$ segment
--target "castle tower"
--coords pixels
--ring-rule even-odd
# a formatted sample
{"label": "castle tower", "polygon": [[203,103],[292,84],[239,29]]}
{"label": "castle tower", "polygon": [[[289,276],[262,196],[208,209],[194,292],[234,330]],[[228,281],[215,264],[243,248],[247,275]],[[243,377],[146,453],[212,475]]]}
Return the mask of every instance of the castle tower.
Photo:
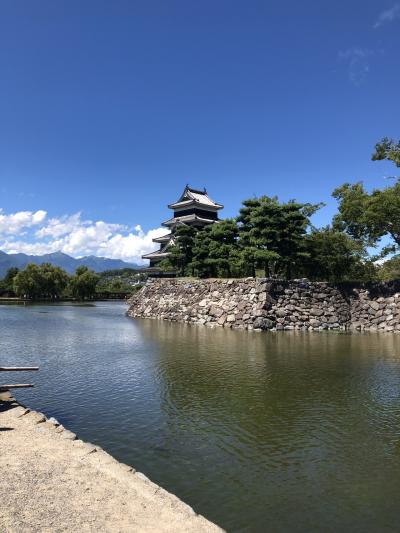
{"label": "castle tower", "polygon": [[142,256],[142,258],[150,260],[150,268],[156,267],[158,263],[169,255],[168,248],[175,244],[174,237],[175,228],[181,224],[200,228],[218,221],[218,212],[224,206],[215,202],[208,196],[206,189],[202,191],[191,188],[187,185],[177,201],[167,206],[173,210],[173,217],[163,222],[162,225],[169,229],[170,233],[152,240],[160,245],[159,250]]}

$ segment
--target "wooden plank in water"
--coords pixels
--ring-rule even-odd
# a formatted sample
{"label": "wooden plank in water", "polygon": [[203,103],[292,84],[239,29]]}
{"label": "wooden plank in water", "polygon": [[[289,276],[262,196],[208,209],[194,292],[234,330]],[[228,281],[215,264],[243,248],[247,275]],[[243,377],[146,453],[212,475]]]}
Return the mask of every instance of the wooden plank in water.
{"label": "wooden plank in water", "polygon": [[0,372],[3,371],[35,371],[39,370],[39,367],[1,367],[0,365]]}
{"label": "wooden plank in water", "polygon": [[0,391],[3,391],[11,389],[20,388],[31,388],[35,386],[32,384],[0,384]]}

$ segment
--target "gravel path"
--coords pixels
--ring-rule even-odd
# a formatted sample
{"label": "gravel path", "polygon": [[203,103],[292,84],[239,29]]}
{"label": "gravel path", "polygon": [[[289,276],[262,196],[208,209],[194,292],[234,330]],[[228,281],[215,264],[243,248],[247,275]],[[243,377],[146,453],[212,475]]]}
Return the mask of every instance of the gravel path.
{"label": "gravel path", "polygon": [[0,533],[57,532],[182,532],[214,533],[223,531],[200,515],[195,514],[191,508],[174,496],[150,481],[143,475],[120,463],[98,447],[75,439],[75,435],[60,426],[54,425],[39,413],[30,412],[5,395],[0,395]]}

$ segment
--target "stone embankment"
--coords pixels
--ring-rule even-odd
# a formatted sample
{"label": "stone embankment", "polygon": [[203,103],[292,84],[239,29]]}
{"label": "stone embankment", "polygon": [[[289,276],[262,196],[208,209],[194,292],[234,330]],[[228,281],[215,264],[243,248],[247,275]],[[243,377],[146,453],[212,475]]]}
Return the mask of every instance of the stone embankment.
{"label": "stone embankment", "polygon": [[132,317],[150,318],[240,329],[271,330],[301,330],[348,329],[377,331],[400,332],[400,282],[361,284],[346,284],[334,286],[324,282],[312,282],[305,280],[282,281],[259,278],[248,278],[244,279],[219,279],[207,280],[185,279],[167,279],[151,280],[134,296],[129,301],[128,315]]}
{"label": "stone embankment", "polygon": [[193,511],[191,507],[149,480],[144,474],[137,472],[130,466],[120,463],[99,447],[79,440],[72,432],[67,430],[53,419],[48,419],[42,414],[22,407],[7,393],[0,393],[0,470],[1,488],[0,511],[0,529],[1,533],[34,532],[168,532],[218,533],[221,529]]}

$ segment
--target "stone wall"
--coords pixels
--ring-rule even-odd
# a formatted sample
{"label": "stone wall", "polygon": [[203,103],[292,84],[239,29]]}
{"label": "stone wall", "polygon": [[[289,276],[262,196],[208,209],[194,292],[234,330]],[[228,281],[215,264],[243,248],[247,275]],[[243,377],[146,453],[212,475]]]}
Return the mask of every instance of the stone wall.
{"label": "stone wall", "polygon": [[342,285],[334,286],[327,283],[304,280],[283,281],[258,278],[244,279],[218,279],[212,280],[172,279],[150,280],[129,302],[128,315],[132,317],[153,318],[191,323],[242,329],[271,330],[298,330],[347,329],[385,331],[400,331],[400,282],[385,283],[365,285]]}
{"label": "stone wall", "polygon": [[347,284],[340,287],[342,293],[349,302],[351,317],[351,329],[375,331],[400,332],[400,280],[388,282],[375,282],[362,285],[363,284],[353,285]]}
{"label": "stone wall", "polygon": [[365,285],[343,285],[335,286],[303,280],[283,281],[248,278],[242,279],[190,280],[186,279],[170,280],[150,280],[130,301],[129,316],[133,317],[152,318],[242,329],[302,330],[345,329],[391,331],[400,331],[400,282],[385,283]]}

